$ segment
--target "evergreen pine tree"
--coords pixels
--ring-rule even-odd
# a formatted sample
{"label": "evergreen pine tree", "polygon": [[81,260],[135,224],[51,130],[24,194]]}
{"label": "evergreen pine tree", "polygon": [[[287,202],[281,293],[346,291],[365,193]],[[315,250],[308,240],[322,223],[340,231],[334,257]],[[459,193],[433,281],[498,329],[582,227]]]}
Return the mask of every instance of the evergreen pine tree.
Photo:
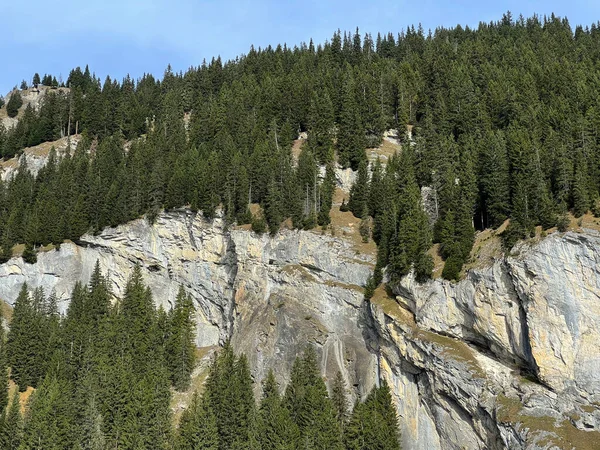
{"label": "evergreen pine tree", "polygon": [[182,391],[188,388],[190,381],[190,376],[195,364],[194,325],[193,317],[194,309],[191,296],[185,292],[182,285],[176,298],[175,305],[170,315],[168,326],[168,335],[165,353],[172,383],[175,389]]}
{"label": "evergreen pine tree", "polygon": [[366,217],[369,211],[368,207],[369,193],[369,185],[368,170],[366,161],[361,161],[358,168],[358,174],[356,180],[351,189],[348,204],[348,209],[358,218],[362,218]]}
{"label": "evergreen pine tree", "polygon": [[23,436],[23,421],[20,410],[21,406],[19,400],[19,392],[15,390],[10,405],[7,410],[3,425],[0,429],[0,443],[2,448],[6,450],[19,450]]}
{"label": "evergreen pine tree", "polygon": [[8,365],[6,344],[4,326],[4,320],[1,308],[0,309],[0,429],[3,423],[2,414],[4,414],[8,405],[9,400],[8,395]]}
{"label": "evergreen pine tree", "polygon": [[332,207],[334,192],[335,194],[335,173],[332,164],[328,164],[326,167],[325,176],[320,188],[320,200],[318,222],[319,225],[324,226],[328,225],[331,221],[330,215],[330,211]]}
{"label": "evergreen pine tree", "polygon": [[74,422],[74,409],[71,400],[71,390],[69,385],[63,381],[50,377],[46,379],[31,397],[29,401],[28,414],[26,418],[21,446],[28,449],[71,448],[75,445]]}
{"label": "evergreen pine tree", "polygon": [[265,209],[264,207],[266,221],[270,231],[271,235],[275,235],[279,230],[281,223],[283,220],[283,213],[282,194],[280,186],[279,187],[273,178],[269,183],[265,200]]}
{"label": "evergreen pine tree", "polygon": [[274,374],[271,369],[263,383],[263,398],[262,398],[259,411],[258,436],[259,443],[262,450],[281,450],[298,448],[299,431],[295,423],[291,420],[289,412],[282,404]]}
{"label": "evergreen pine tree", "polygon": [[342,449],[342,444],[339,427],[336,418],[336,414],[329,398],[325,384],[319,373],[316,354],[313,348],[308,346],[301,358],[297,358],[292,369],[291,378],[284,397],[284,403],[290,414],[292,419],[299,428],[301,445],[313,448]]}
{"label": "evergreen pine tree", "polygon": [[23,105],[23,101],[20,93],[16,90],[14,90],[9,99],[6,106],[7,115],[12,118],[16,117],[18,113],[19,108]]}
{"label": "evergreen pine tree", "polygon": [[210,405],[207,396],[201,397],[195,391],[191,402],[187,409],[183,412],[179,425],[177,436],[175,442],[175,450],[219,450],[219,437],[216,418]]}
{"label": "evergreen pine tree", "polygon": [[354,170],[358,169],[361,162],[366,161],[365,144],[365,134],[359,113],[356,99],[354,75],[351,67],[347,65],[344,78],[343,91],[343,98],[340,115],[337,138],[338,156],[339,163],[344,167],[350,167]]}
{"label": "evergreen pine tree", "polygon": [[36,386],[40,372],[39,361],[39,344],[37,335],[40,331],[38,328],[40,324],[36,319],[37,312],[34,309],[28,289],[24,283],[15,302],[11,327],[8,333],[6,346],[8,363],[11,368],[11,376],[22,392],[26,390],[28,386]]}
{"label": "evergreen pine tree", "polygon": [[396,410],[391,400],[391,395],[387,384],[384,380],[381,387],[374,388],[364,403],[357,403],[346,428],[345,441],[346,448],[350,450],[366,450],[371,449],[394,450],[400,450]]}
{"label": "evergreen pine tree", "polygon": [[339,425],[342,432],[349,416],[348,405],[346,394],[346,385],[340,370],[338,371],[334,380],[332,388],[331,398]]}

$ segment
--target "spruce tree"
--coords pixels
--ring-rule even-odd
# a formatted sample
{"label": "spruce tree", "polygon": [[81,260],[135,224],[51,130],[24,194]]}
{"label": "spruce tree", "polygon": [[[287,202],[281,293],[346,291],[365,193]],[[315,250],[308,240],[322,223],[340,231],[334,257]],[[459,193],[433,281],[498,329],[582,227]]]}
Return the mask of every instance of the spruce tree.
{"label": "spruce tree", "polygon": [[339,163],[344,167],[350,167],[354,170],[358,169],[361,162],[366,160],[365,145],[365,134],[362,122],[360,117],[356,99],[354,74],[351,67],[347,64],[344,79],[340,118],[338,126],[337,143]]}
{"label": "spruce tree", "polygon": [[16,389],[12,397],[11,403],[6,412],[6,415],[3,419],[3,425],[0,429],[0,443],[2,448],[6,450],[19,450],[23,436],[23,419],[21,415],[21,406],[19,400],[19,393]]}
{"label": "spruce tree", "polygon": [[397,230],[395,234],[390,238],[389,249],[389,269],[391,283],[396,283],[413,268],[418,269],[415,274],[418,280],[430,278],[432,266],[431,257],[427,253],[431,245],[431,233],[427,217],[421,205],[421,194],[415,179],[414,164],[414,156],[412,151],[409,147],[403,150],[397,169],[397,179],[399,184]]}
{"label": "spruce tree", "polygon": [[1,307],[0,309],[0,428],[3,421],[2,416],[6,411],[9,402],[8,393],[8,383],[9,379],[8,374],[7,348],[4,327],[4,320]]}
{"label": "spruce tree", "polygon": [[330,213],[331,207],[332,209],[333,198],[335,191],[336,184],[335,177],[335,173],[332,164],[327,164],[325,172],[325,177],[320,187],[320,200],[318,222],[319,226],[326,226],[331,222]]}
{"label": "spruce tree", "polygon": [[291,379],[284,396],[284,403],[290,414],[292,419],[298,427],[300,434],[300,441],[310,448],[342,449],[342,444],[339,427],[336,418],[336,414],[329,398],[325,384],[319,372],[316,354],[313,348],[309,345],[301,358],[297,358],[292,369]]}
{"label": "spruce tree", "polygon": [[273,178],[269,183],[265,200],[265,206],[264,208],[266,221],[271,235],[275,235],[279,230],[281,223],[283,220],[283,208],[281,187],[277,185],[277,184]]}
{"label": "spruce tree", "polygon": [[9,99],[6,106],[7,115],[12,118],[16,117],[18,113],[19,108],[23,105],[23,101],[20,92],[16,90],[14,90]]}
{"label": "spruce tree", "polygon": [[271,369],[263,383],[263,397],[259,408],[258,437],[261,449],[266,450],[293,449],[298,448],[299,431],[295,423],[292,421],[288,410],[283,406],[273,371]]}
{"label": "spruce tree", "polygon": [[71,387],[63,381],[52,377],[46,378],[29,400],[28,414],[26,418],[21,446],[28,449],[71,448],[75,445],[74,410],[71,400]]}
{"label": "spruce tree", "polygon": [[482,172],[479,178],[487,217],[484,221],[484,226],[499,227],[508,216],[510,195],[509,172],[505,139],[501,130],[494,133],[489,133],[486,139],[487,143],[483,148],[481,156],[481,161],[480,165]]}
{"label": "spruce tree", "polygon": [[345,441],[346,448],[352,450],[380,449],[385,450],[400,450],[397,414],[391,399],[391,395],[387,384],[384,379],[381,386],[373,389],[364,403],[357,403],[346,428]]}
{"label": "spruce tree", "polygon": [[8,333],[6,346],[8,363],[11,368],[11,377],[19,387],[20,391],[24,392],[28,386],[36,386],[41,372],[39,365],[40,360],[38,335],[40,323],[37,317],[38,313],[34,309],[30,295],[26,284],[23,285],[15,302],[11,327]]}
{"label": "spruce tree", "polygon": [[193,315],[194,311],[193,302],[191,296],[185,292],[183,286],[181,286],[168,322],[168,337],[166,343],[166,347],[165,354],[172,384],[177,390],[182,391],[186,390],[190,383],[190,376],[195,364],[194,326]]}
{"label": "spruce tree", "polygon": [[176,439],[175,440],[175,450],[219,450],[219,437],[216,418],[211,407],[207,396],[200,397],[195,391],[191,402],[187,409],[183,412],[179,425]]}
{"label": "spruce tree", "polygon": [[348,209],[358,218],[362,218],[366,217],[369,211],[368,205],[369,195],[369,183],[368,170],[366,161],[361,161],[358,168],[358,174],[356,180],[351,189],[348,204]]}
{"label": "spruce tree", "polygon": [[81,424],[82,432],[80,439],[82,450],[102,450],[106,449],[106,438],[104,434],[103,427],[104,425],[102,416],[98,408],[94,392],[88,392],[83,416],[83,420]]}
{"label": "spruce tree", "polygon": [[334,380],[332,388],[331,397],[332,402],[340,428],[343,432],[344,427],[348,419],[349,414],[348,407],[348,403],[346,393],[346,385],[342,375],[341,371],[338,371]]}
{"label": "spruce tree", "polygon": [[321,95],[313,94],[311,100],[309,112],[308,137],[308,145],[316,156],[320,163],[324,164],[333,161],[333,141],[332,136],[334,125],[334,116],[333,105],[328,93],[326,92]]}

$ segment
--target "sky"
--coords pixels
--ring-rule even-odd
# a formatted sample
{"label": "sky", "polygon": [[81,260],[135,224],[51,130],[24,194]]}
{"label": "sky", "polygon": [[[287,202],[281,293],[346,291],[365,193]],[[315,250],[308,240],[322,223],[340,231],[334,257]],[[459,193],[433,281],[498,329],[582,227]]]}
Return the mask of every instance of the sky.
{"label": "sky", "polygon": [[578,24],[589,25],[600,20],[600,2],[596,0],[516,0],[504,1],[478,0],[397,0],[363,1],[351,0],[129,0],[55,0],[51,2],[38,0],[0,0],[0,94],[5,94],[24,79],[30,81],[35,73],[49,73],[66,81],[71,68],[87,65],[102,79],[109,75],[120,80],[129,73],[135,79],[148,72],[160,77],[169,63],[175,71],[185,70],[219,54],[226,61],[247,52],[252,44],[255,48],[286,43],[291,47],[312,38],[316,45],[330,38],[335,30],[355,30],[358,26],[361,33],[397,33],[407,26],[421,23],[425,30],[459,25],[476,27],[479,23],[499,20],[506,11],[511,11],[513,17],[554,14],[568,17],[572,27]]}

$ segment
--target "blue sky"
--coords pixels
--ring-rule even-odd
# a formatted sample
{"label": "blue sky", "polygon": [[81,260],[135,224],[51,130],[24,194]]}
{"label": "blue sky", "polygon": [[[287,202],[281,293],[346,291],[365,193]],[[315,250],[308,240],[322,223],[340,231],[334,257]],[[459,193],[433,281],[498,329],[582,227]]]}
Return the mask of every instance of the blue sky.
{"label": "blue sky", "polygon": [[509,9],[514,16],[553,13],[568,17],[572,26],[579,24],[587,25],[600,20],[600,4],[597,0],[543,1],[526,0],[497,2],[476,0],[365,1],[349,0],[257,0],[251,1],[173,0],[56,0],[52,2],[36,0],[0,0],[0,15],[2,22],[0,44],[0,93],[4,94],[23,79],[30,80],[35,72],[52,74],[66,79],[71,68],[87,64],[103,79],[107,74],[121,79],[127,73],[136,78],[147,72],[160,76],[169,62],[178,72],[219,54],[226,60],[247,52],[252,43],[257,47],[286,42],[290,47],[312,38],[317,43],[329,39],[335,29],[352,30],[358,26],[362,32],[397,32],[408,25],[422,23],[425,29],[459,24],[475,26],[481,21],[497,20]]}

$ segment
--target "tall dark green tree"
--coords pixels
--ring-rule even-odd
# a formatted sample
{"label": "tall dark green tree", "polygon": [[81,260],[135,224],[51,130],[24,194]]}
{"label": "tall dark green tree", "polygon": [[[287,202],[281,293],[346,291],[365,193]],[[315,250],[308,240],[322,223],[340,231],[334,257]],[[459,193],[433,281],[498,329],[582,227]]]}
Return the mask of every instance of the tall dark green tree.
{"label": "tall dark green tree", "polygon": [[367,163],[366,161],[361,161],[358,168],[358,174],[356,180],[351,189],[348,204],[348,209],[358,218],[364,218],[369,212],[369,179]]}
{"label": "tall dark green tree", "polygon": [[63,381],[49,377],[39,387],[29,400],[30,404],[25,420],[22,447],[30,449],[65,448],[72,448],[76,441],[74,430],[74,408],[72,402],[70,386]]}
{"label": "tall dark green tree", "polygon": [[295,449],[300,445],[299,438],[299,431],[296,425],[291,419],[289,411],[283,406],[275,378],[271,369],[263,383],[263,396],[261,401],[258,415],[259,419],[258,424],[258,439],[260,444],[260,448],[264,450],[289,449]]}
{"label": "tall dark green tree", "polygon": [[11,403],[6,412],[3,425],[0,429],[0,443],[3,449],[10,450],[19,450],[23,436],[23,419],[21,415],[21,406],[19,400],[19,392],[15,391],[12,398]]}
{"label": "tall dark green tree", "polygon": [[42,325],[38,319],[39,313],[35,311],[28,289],[27,285],[24,283],[15,302],[11,327],[8,333],[6,350],[9,365],[11,368],[11,376],[22,392],[26,390],[28,386],[36,387],[44,368],[39,366],[40,360],[40,343],[38,339],[40,331],[39,327]]}
{"label": "tall dark green tree", "polygon": [[337,137],[338,159],[340,164],[344,167],[350,167],[354,170],[358,169],[361,162],[366,160],[365,145],[365,133],[363,124],[360,116],[356,98],[356,86],[353,71],[351,67],[347,65],[345,70],[341,108]]}
{"label": "tall dark green tree", "polygon": [[23,105],[22,97],[19,91],[14,90],[6,104],[7,115],[12,118],[16,117],[18,113],[19,108]]}
{"label": "tall dark green tree", "polygon": [[187,409],[183,413],[179,425],[178,432],[174,446],[176,450],[219,450],[219,436],[215,414],[209,404],[208,396],[200,397],[196,391],[191,402]]}
{"label": "tall dark green tree", "polygon": [[345,444],[347,449],[356,450],[378,449],[393,450],[400,450],[397,413],[392,402],[390,391],[387,384],[384,380],[381,387],[374,388],[367,398],[364,403],[357,403],[347,426],[345,436]]}
{"label": "tall dark green tree", "polygon": [[193,318],[194,310],[193,301],[190,295],[186,293],[183,287],[181,286],[175,302],[174,307],[170,313],[168,328],[168,336],[166,344],[165,355],[173,386],[178,390],[182,391],[188,388],[190,383],[190,376],[193,370],[195,363],[195,352],[196,348],[194,344],[195,332],[195,326]]}
{"label": "tall dark green tree", "polygon": [[300,434],[300,442],[309,448],[318,448],[339,449],[343,448],[341,437],[335,411],[328,394],[327,389],[317,366],[317,357],[313,348],[308,346],[301,358],[297,358],[292,369],[291,378],[284,397],[284,403],[290,414],[292,419],[298,427]]}

